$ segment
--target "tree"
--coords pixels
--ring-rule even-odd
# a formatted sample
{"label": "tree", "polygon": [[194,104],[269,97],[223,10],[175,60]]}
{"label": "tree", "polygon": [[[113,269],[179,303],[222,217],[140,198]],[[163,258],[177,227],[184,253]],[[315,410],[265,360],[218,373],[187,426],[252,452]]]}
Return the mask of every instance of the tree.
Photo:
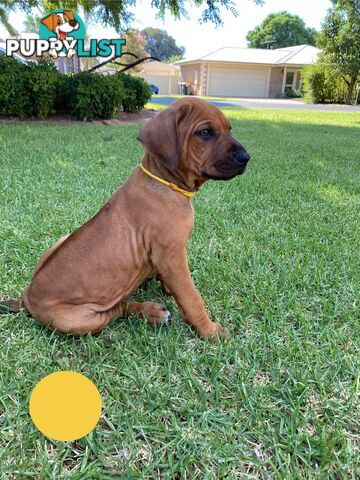
{"label": "tree", "polygon": [[1,2],[0,5],[0,25],[3,25],[9,33],[11,35],[15,37],[18,33],[15,28],[11,25],[8,19],[8,15],[9,15],[11,8],[8,2]]}
{"label": "tree", "polygon": [[141,32],[146,41],[145,48],[150,55],[155,57],[162,61],[167,61],[170,57],[175,56],[183,57],[186,48],[177,46],[174,38],[165,31],[157,28],[148,27]]}
{"label": "tree", "polygon": [[346,99],[346,103],[350,104],[352,98],[354,87],[360,76],[360,50],[359,46],[360,32],[360,0],[332,0],[333,6],[329,11],[324,21],[319,39],[319,46],[323,50],[320,56],[319,61],[339,71],[347,85],[348,89]]}
{"label": "tree", "polygon": [[44,15],[37,14],[31,15],[33,14],[28,14],[25,19],[23,23],[24,27],[24,32],[33,33],[38,33],[39,29],[40,22]]}
{"label": "tree", "polygon": [[[129,29],[124,32],[123,36],[126,40],[126,46],[123,50],[129,52],[136,55],[140,58],[143,58],[149,56],[145,48],[146,41],[142,34],[139,30],[133,29]],[[136,60],[133,56],[125,55],[120,59],[121,64],[122,63],[130,64]],[[140,71],[143,67],[142,65],[138,65],[133,67],[133,71]]]}
{"label": "tree", "polygon": [[256,26],[254,30],[248,32],[246,38],[250,48],[277,48],[304,44],[315,45],[317,33],[315,29],[307,27],[304,22],[299,16],[291,14],[285,11],[277,13],[272,13],[265,18],[261,25]]}
{"label": "tree", "polygon": [[[128,8],[135,6],[136,0],[70,0],[0,0],[0,22],[12,35],[16,33],[12,28],[8,20],[8,14],[12,11],[19,9],[29,13],[36,7],[43,11],[48,12],[57,8],[65,8],[77,10],[81,7],[86,14],[92,17],[93,20],[98,21],[107,26],[113,27],[119,32],[129,27],[133,16]],[[187,16],[185,5],[192,4],[199,6],[205,5],[200,21],[205,22],[209,21],[218,25],[222,24],[220,7],[224,7],[237,16],[237,12],[234,7],[234,0],[152,0],[152,7],[158,11],[158,14],[162,19],[167,12],[179,19]],[[251,0],[257,4],[262,5],[265,0]]]}

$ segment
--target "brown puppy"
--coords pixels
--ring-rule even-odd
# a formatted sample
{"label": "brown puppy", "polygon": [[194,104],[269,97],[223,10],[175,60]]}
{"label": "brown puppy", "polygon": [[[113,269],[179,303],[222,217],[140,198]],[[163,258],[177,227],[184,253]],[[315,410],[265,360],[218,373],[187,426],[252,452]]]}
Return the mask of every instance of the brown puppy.
{"label": "brown puppy", "polygon": [[163,305],[151,302],[128,302],[126,297],[147,278],[157,276],[174,297],[185,320],[196,328],[200,336],[207,337],[224,334],[222,327],[210,320],[201,298],[192,281],[187,263],[186,246],[194,221],[191,197],[207,179],[228,180],[244,172],[249,156],[243,147],[230,134],[230,123],[220,110],[207,102],[194,98],[185,98],[177,101],[150,121],[140,132],[138,138],[146,150],[142,163],[144,170],[139,165],[130,177],[113,195],[107,203],[95,216],[69,236],[61,238],[39,261],[31,282],[24,295],[24,302],[27,310],[44,324],[61,332],[77,335],[100,332],[115,315],[124,316],[128,314],[137,313],[147,318],[150,323],[160,323],[169,321],[169,313]]}

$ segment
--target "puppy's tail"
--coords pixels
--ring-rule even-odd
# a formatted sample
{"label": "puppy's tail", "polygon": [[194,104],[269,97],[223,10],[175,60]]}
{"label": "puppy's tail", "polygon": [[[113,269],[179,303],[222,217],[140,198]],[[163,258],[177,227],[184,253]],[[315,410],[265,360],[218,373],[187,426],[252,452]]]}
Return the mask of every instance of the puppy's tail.
{"label": "puppy's tail", "polygon": [[23,307],[24,309],[24,302],[21,300],[7,300],[5,301],[0,301],[0,314],[15,314],[19,312]]}

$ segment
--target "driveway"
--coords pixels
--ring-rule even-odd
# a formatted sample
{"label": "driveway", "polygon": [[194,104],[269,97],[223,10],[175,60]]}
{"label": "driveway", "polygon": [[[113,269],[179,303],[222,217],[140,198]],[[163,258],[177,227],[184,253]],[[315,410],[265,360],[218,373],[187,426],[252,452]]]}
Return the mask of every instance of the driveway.
{"label": "driveway", "polygon": [[[360,112],[360,106],[340,105],[334,104],[330,105],[316,104],[306,104],[298,99],[274,99],[252,98],[216,99],[202,97],[218,107],[232,107],[255,108],[291,109],[306,110],[344,111],[353,112]],[[154,103],[168,106],[181,97],[162,96],[158,97],[153,95],[149,103]]]}

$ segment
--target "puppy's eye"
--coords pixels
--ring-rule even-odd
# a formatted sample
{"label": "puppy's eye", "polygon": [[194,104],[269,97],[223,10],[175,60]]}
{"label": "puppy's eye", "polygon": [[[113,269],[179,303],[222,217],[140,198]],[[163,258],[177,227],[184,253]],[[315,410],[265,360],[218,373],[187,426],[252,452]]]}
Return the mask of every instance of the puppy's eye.
{"label": "puppy's eye", "polygon": [[61,25],[62,23],[61,19],[59,18],[58,17],[57,24],[57,25]]}
{"label": "puppy's eye", "polygon": [[212,129],[210,128],[206,128],[208,129],[203,129],[197,132],[197,136],[198,135],[204,138],[209,138],[215,135]]}

